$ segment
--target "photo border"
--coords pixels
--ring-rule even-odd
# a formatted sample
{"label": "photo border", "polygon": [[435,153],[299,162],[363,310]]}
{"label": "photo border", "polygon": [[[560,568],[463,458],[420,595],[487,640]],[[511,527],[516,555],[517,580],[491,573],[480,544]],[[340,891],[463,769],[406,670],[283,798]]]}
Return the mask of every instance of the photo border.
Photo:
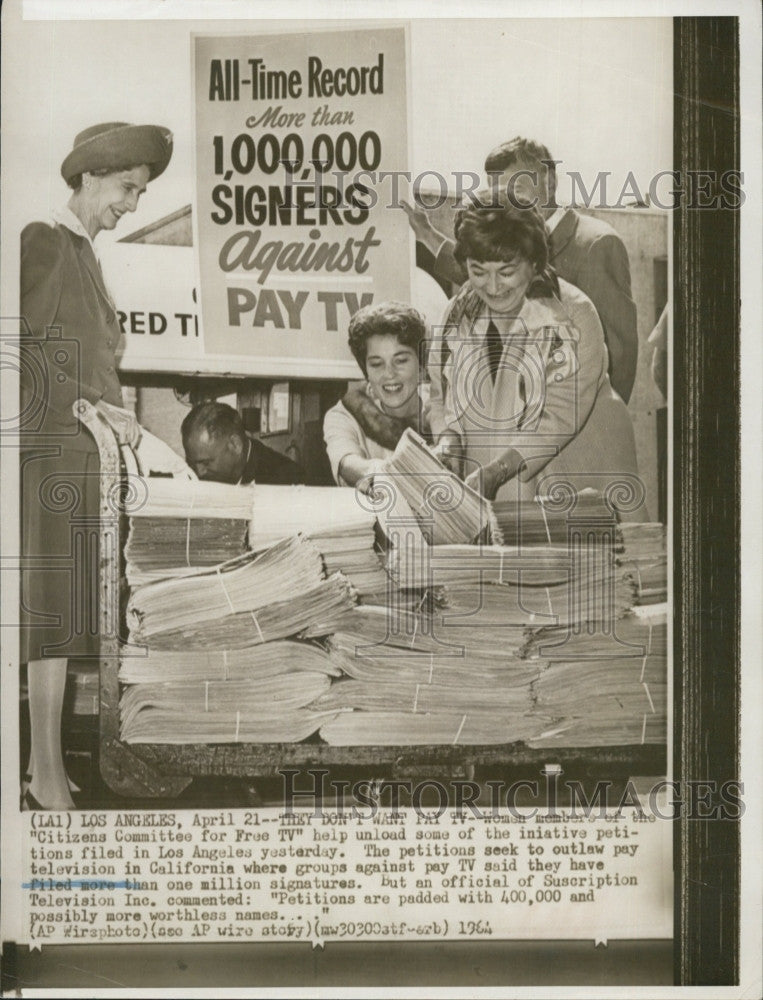
{"label": "photo border", "polygon": [[[741,593],[740,338],[740,214],[737,208],[688,209],[682,205],[673,211],[673,316],[674,716],[674,779],[684,789],[688,781],[738,781],[740,776]],[[739,983],[741,864],[739,820],[698,819],[681,816],[674,831],[675,907],[675,980],[677,985],[735,985]],[[739,17],[674,17],[674,167],[684,179],[689,171],[712,170],[717,178],[740,167]]]}
{"label": "photo border", "polygon": [[[740,430],[740,211],[729,209],[688,210],[681,207],[674,209],[673,292],[674,354],[673,362],[674,664],[674,779],[683,786],[687,781],[739,780],[741,575]],[[674,828],[675,904],[675,985],[728,985],[739,983],[741,869],[739,820],[688,819],[683,815]],[[674,17],[674,167],[683,177],[688,170],[740,170],[739,20],[738,16]],[[3,962],[3,989],[10,968]]]}

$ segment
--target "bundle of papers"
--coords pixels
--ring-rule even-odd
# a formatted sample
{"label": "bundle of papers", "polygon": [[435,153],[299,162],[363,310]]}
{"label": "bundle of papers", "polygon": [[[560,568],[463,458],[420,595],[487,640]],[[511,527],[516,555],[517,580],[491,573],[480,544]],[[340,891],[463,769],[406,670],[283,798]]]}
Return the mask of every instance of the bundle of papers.
{"label": "bundle of papers", "polygon": [[285,674],[311,672],[339,676],[341,671],[323,648],[315,644],[288,640],[282,640],[237,650],[196,650],[174,651],[125,646],[120,655],[119,680],[125,684],[171,682],[258,680]]}
{"label": "bundle of papers", "polygon": [[375,514],[365,503],[363,497],[354,490],[331,487],[252,485],[251,490],[253,503],[249,524],[249,547],[254,550],[262,549],[287,536],[296,534],[337,536],[345,532],[365,531],[373,533]]}
{"label": "bundle of papers", "polygon": [[246,533],[252,510],[252,488],[196,480],[150,477],[127,480],[132,490],[125,504],[130,517],[130,528],[124,551],[128,584],[133,587],[164,578],[191,575],[202,568],[222,563],[244,552],[246,548]]}
{"label": "bundle of papers", "polygon": [[379,604],[365,604],[354,607],[334,622],[334,629],[326,630],[321,623],[317,622],[303,633],[303,638],[314,638],[334,632],[353,632],[361,637],[361,642],[372,643],[384,643],[390,633],[400,636],[400,643],[407,648],[429,650],[437,645],[429,636],[429,615],[421,611],[422,599],[417,596],[415,600],[415,607],[402,606],[392,607]]}
{"label": "bundle of papers", "polygon": [[664,656],[652,655],[642,659],[562,661],[545,665],[534,688],[537,710],[541,713],[554,718],[554,724],[527,742],[536,747],[553,746],[579,747],[618,744],[622,745],[664,742],[666,737],[667,703],[667,679]]}
{"label": "bundle of papers", "polygon": [[666,530],[664,524],[657,522],[627,522],[619,525],[618,532],[628,559],[638,556],[653,558],[666,555]]}
{"label": "bundle of papers", "polygon": [[446,610],[427,613],[373,605],[357,606],[336,622],[329,644],[333,650],[341,640],[354,651],[356,647],[378,649],[378,656],[397,659],[401,650],[416,654],[425,653],[466,662],[471,670],[477,669],[481,660],[490,661],[492,665],[513,661],[526,642],[525,628],[503,627],[495,629],[486,628],[471,616],[457,616]]}
{"label": "bundle of papers", "polygon": [[172,518],[185,519],[220,518],[249,521],[252,517],[253,503],[252,486],[239,486],[207,481],[150,477],[138,479],[131,492],[135,494],[127,498],[126,511],[131,518]]}
{"label": "bundle of papers", "polygon": [[453,683],[419,683],[348,679],[333,683],[327,692],[315,701],[312,707],[319,709],[344,709],[349,708],[366,712],[381,711],[446,714],[462,713],[495,715],[510,712],[522,714],[531,710],[530,683],[509,684],[503,687],[475,686]]}
{"label": "bundle of papers", "polygon": [[387,555],[387,572],[399,588],[425,588],[433,586],[451,586],[462,587],[483,582],[541,585],[552,585],[566,583],[570,576],[572,563],[567,547],[538,546],[530,549],[525,547],[490,545],[459,545],[420,546],[415,551],[395,549]]}
{"label": "bundle of papers", "polygon": [[249,547],[255,551],[266,547],[287,536],[299,533],[313,542],[323,557],[326,573],[342,572],[350,581],[360,595],[383,592],[387,584],[387,577],[375,546],[375,515],[362,496],[354,490],[333,487],[283,486],[255,485],[252,489],[254,507],[248,530]]}
{"label": "bundle of papers", "polygon": [[389,582],[381,556],[376,552],[373,526],[332,532],[309,533],[306,538],[321,551],[327,576],[339,571],[346,576],[361,598],[365,598],[373,594],[386,592]]}
{"label": "bundle of papers", "polygon": [[258,605],[254,608],[214,618],[165,627],[156,619],[152,623],[156,630],[147,638],[139,628],[130,632],[130,641],[139,644],[147,641],[152,648],[165,650],[204,649],[239,649],[296,635],[303,636],[308,628],[313,638],[333,631],[341,617],[355,605],[356,594],[349,582],[342,574],[336,573],[326,580],[322,580],[311,590],[299,590],[289,598]]}
{"label": "bundle of papers", "polygon": [[620,526],[620,533],[622,541],[622,551],[618,553],[617,561],[623,572],[632,578],[637,588],[635,604],[644,605],[664,602],[667,598],[667,564],[666,535],[664,525],[657,523],[628,523]]}
{"label": "bundle of papers", "polygon": [[611,623],[598,623],[600,627],[551,627],[532,629],[528,636],[526,644],[520,652],[523,657],[567,660],[580,659],[601,659],[605,660],[660,655],[667,660],[667,604],[661,603],[632,609],[624,616]]}
{"label": "bundle of papers", "polygon": [[412,649],[386,642],[370,644],[358,633],[336,632],[326,640],[331,660],[349,677],[372,682],[452,685],[458,687],[514,687],[529,686],[538,676],[539,668],[538,661],[525,661],[518,658],[509,645],[499,648],[495,645],[469,648],[455,643],[451,645],[439,644],[428,651]]}
{"label": "bundle of papers", "polygon": [[319,732],[322,739],[332,746],[391,745],[470,745],[507,744],[519,741],[528,741],[541,727],[537,719],[515,716],[460,713],[456,714],[417,714],[413,713],[373,711],[369,712],[341,712],[321,726]]}
{"label": "bundle of papers", "polygon": [[296,538],[289,538],[259,553],[248,553],[218,566],[213,570],[178,579],[171,579],[139,587],[132,592],[127,609],[128,625],[137,642],[144,642],[157,633],[178,629],[242,612],[254,610],[315,588],[323,578],[323,566],[319,552],[308,543]]}
{"label": "bundle of papers", "polygon": [[582,517],[604,525],[615,520],[601,493],[591,488],[580,491],[567,503],[558,504],[555,497],[538,497],[530,501],[496,501],[491,505],[505,544],[520,546],[549,545],[566,545],[568,540],[568,527],[572,519]]}
{"label": "bundle of papers", "polygon": [[127,687],[120,701],[121,737],[127,743],[177,743],[284,742],[304,739],[332,714],[305,710],[305,706],[325,692],[331,680],[325,673],[305,671],[246,681],[185,681],[135,684]]}
{"label": "bundle of papers", "polygon": [[246,552],[247,520],[218,517],[210,518],[142,517],[131,518],[128,537],[125,547],[126,575],[131,588],[163,578],[191,575],[198,570],[225,562]]}
{"label": "bundle of papers", "polygon": [[627,579],[601,578],[594,576],[585,580],[575,579],[570,582],[548,586],[530,585],[523,581],[518,585],[486,582],[478,585],[462,586],[450,585],[446,591],[446,607],[442,614],[450,621],[470,621],[473,626],[494,631],[493,640],[500,643],[505,629],[510,626],[563,626],[621,618],[633,604],[634,588]]}
{"label": "bundle of papers", "polygon": [[430,544],[469,543],[484,534],[491,542],[500,543],[502,539],[489,502],[442,465],[427,447],[423,439],[408,428],[402,436],[393,454],[385,463],[387,472],[384,478],[390,481],[394,489],[399,491],[418,519],[422,533]]}
{"label": "bundle of papers", "polygon": [[248,553],[206,572],[145,585],[134,590],[128,603],[127,615],[131,643],[165,649],[205,648],[234,649],[294,635],[319,621],[330,631],[333,622],[355,604],[355,593],[346,578],[336,572],[327,580],[323,578],[323,563],[319,552],[311,543],[294,536],[258,553]]}

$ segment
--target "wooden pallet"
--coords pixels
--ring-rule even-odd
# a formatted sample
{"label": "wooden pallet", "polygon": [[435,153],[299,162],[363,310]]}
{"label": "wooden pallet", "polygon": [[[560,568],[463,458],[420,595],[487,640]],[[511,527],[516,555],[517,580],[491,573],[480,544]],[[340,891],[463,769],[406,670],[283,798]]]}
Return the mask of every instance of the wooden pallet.
{"label": "wooden pallet", "polygon": [[475,766],[500,769],[507,782],[529,774],[537,779],[547,765],[560,765],[567,778],[621,781],[631,776],[664,775],[666,770],[666,747],[662,745],[611,746],[598,748],[562,748],[532,750],[522,744],[455,746],[451,745],[334,747],[315,742],[280,744],[199,744],[177,745],[153,744],[128,745],[120,740],[118,671],[120,651],[119,626],[120,557],[122,546],[120,519],[141,494],[136,471],[124,473],[116,437],[100,414],[85,400],[75,402],[75,412],[95,438],[100,454],[100,507],[101,529],[100,568],[99,750],[101,775],[110,789],[119,795],[135,798],[175,798],[196,777],[211,775],[251,777],[274,777],[283,769],[300,770],[364,767],[374,776],[389,770],[396,776],[405,775],[432,778],[461,778],[473,775]]}

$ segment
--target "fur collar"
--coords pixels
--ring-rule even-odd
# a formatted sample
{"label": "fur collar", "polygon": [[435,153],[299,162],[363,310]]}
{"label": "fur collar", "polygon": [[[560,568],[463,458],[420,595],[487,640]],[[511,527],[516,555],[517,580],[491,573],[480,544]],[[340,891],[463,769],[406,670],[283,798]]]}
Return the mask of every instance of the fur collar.
{"label": "fur collar", "polygon": [[394,450],[405,430],[410,427],[427,440],[432,440],[426,411],[421,407],[419,418],[403,419],[385,414],[370,397],[365,387],[355,387],[348,390],[342,400],[343,405],[358,423],[366,436],[388,450]]}

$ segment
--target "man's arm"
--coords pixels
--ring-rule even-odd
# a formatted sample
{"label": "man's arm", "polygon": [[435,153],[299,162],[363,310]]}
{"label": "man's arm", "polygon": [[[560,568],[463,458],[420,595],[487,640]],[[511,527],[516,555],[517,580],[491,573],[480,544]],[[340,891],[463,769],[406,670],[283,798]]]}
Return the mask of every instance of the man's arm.
{"label": "man's arm", "polygon": [[455,242],[447,237],[433,226],[426,210],[418,206],[412,206],[405,201],[401,201],[416,239],[420,243],[430,251],[435,259],[435,276],[458,285],[463,284],[467,276],[465,270],[454,256]]}
{"label": "man's arm", "polygon": [[449,281],[457,285],[462,285],[467,279],[466,271],[456,258],[454,253],[455,249],[455,241],[445,239],[436,255],[434,268],[436,276]]}

